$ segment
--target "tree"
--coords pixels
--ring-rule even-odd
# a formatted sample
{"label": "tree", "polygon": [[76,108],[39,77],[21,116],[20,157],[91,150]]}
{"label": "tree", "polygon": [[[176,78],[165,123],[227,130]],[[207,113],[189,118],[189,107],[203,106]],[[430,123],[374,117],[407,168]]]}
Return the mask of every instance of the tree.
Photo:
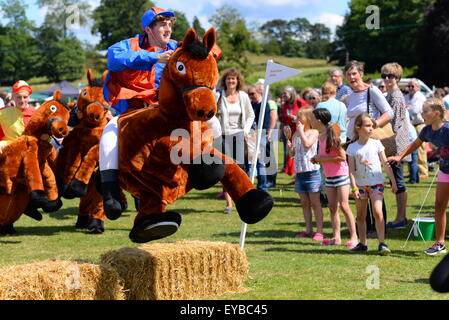
{"label": "tree", "polygon": [[[343,25],[337,28],[337,41],[331,46],[335,51],[331,54],[331,59],[336,61],[340,64],[345,64],[347,52],[350,60],[360,60],[366,62],[366,71],[371,72],[379,69],[386,62],[396,61],[406,68],[418,65],[420,61],[416,51],[423,29],[424,11],[434,0],[350,0],[349,5],[349,11],[345,17]],[[376,5],[380,10],[380,23],[379,28],[372,28],[369,24],[371,15],[376,13],[367,14],[366,10],[369,5]]]}
{"label": "tree", "polygon": [[205,30],[202,26],[199,20],[195,15],[193,21],[192,25],[193,29],[197,32],[198,36],[202,38],[204,35],[206,31]]}
{"label": "tree", "polygon": [[141,18],[145,12],[155,6],[153,2],[148,0],[131,0],[127,1],[119,0],[101,0],[100,4],[94,11],[92,15],[94,22],[91,33],[100,35],[100,41],[98,45],[98,49],[103,50],[120,41],[134,36],[139,33],[142,33]]}
{"label": "tree", "polygon": [[324,59],[328,53],[330,41],[331,30],[323,24],[317,23],[318,24],[308,25],[308,31],[309,37],[306,43],[306,49],[305,47],[306,55],[309,58],[320,59]]}
{"label": "tree", "polygon": [[0,6],[4,14],[4,18],[7,22],[5,27],[0,28],[0,71],[2,84],[10,85],[19,79],[27,80],[35,76],[38,68],[38,63],[40,59],[37,44],[32,35],[33,29],[25,14],[27,6],[16,0],[10,1],[1,1]]}
{"label": "tree", "polygon": [[64,38],[56,42],[54,54],[48,62],[47,71],[47,76],[51,81],[58,82],[62,80],[75,80],[81,78],[85,71],[85,65],[86,59],[84,50],[80,41],[75,38]]}
{"label": "tree", "polygon": [[190,27],[188,20],[183,12],[179,11],[171,10],[175,13],[176,21],[173,27],[172,34],[171,38],[178,41],[182,41],[187,31]]}
{"label": "tree", "polygon": [[217,41],[218,45],[222,50],[223,54],[219,64],[219,69],[237,65],[243,73],[247,73],[248,60],[244,52],[249,48],[249,44],[251,36],[246,26],[246,23],[244,19],[240,14],[238,10],[227,5],[225,5],[217,9],[216,13],[210,17],[209,22],[215,27],[217,34]]}
{"label": "tree", "polygon": [[420,46],[422,61],[417,75],[425,82],[431,85],[442,86],[449,86],[449,6],[448,1],[438,0],[427,9],[424,18],[424,36]]}
{"label": "tree", "polygon": [[91,14],[90,4],[84,0],[37,0],[37,4],[41,7],[46,7],[48,10],[43,24],[52,26],[60,31],[62,38],[66,38],[69,34],[69,33],[73,35],[81,26],[85,26],[88,22]]}

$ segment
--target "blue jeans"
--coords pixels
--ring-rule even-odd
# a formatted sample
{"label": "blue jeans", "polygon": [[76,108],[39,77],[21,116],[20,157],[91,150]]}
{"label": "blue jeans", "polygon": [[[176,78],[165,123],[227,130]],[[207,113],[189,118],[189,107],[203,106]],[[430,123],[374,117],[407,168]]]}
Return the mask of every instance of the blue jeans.
{"label": "blue jeans", "polygon": [[[266,135],[262,135],[260,145],[260,158],[257,160],[256,165],[256,174],[258,182],[257,185],[257,189],[268,192],[267,181],[267,175],[265,162],[266,156],[266,151],[267,139]],[[247,173],[249,177],[250,175],[252,165],[251,161],[248,165]]]}
{"label": "blue jeans", "polygon": [[412,160],[413,161],[409,162],[409,171],[410,175],[409,179],[409,183],[419,183],[419,177],[418,158],[418,150],[415,151],[411,153]]}

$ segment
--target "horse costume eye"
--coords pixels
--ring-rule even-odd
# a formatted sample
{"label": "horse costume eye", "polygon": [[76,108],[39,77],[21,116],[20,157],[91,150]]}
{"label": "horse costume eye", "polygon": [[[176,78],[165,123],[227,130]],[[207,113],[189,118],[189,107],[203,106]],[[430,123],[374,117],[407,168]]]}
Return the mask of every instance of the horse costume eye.
{"label": "horse costume eye", "polygon": [[85,90],[84,89],[83,96],[87,96],[87,90]]}
{"label": "horse costume eye", "polygon": [[184,74],[186,74],[186,70],[185,65],[181,62],[177,62],[176,65],[176,69],[177,69],[179,73]]}
{"label": "horse costume eye", "polygon": [[50,106],[50,110],[53,114],[54,113],[57,111],[57,107],[53,105]]}

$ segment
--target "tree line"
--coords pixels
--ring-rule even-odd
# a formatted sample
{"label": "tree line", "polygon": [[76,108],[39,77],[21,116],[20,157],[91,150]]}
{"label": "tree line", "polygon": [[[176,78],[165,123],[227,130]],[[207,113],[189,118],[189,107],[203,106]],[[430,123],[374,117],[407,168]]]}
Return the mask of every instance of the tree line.
{"label": "tree line", "polygon": [[[447,85],[449,53],[449,2],[445,0],[350,0],[343,24],[337,28],[335,38],[331,39],[331,30],[322,23],[312,23],[305,18],[299,17],[291,20],[275,19],[260,24],[256,22],[248,23],[238,10],[227,5],[218,8],[209,18],[209,23],[217,30],[217,43],[223,51],[223,57],[219,64],[220,69],[235,66],[245,71],[251,70],[251,65],[246,56],[246,52],[275,56],[298,57],[326,60],[343,66],[348,59],[364,61],[369,72],[378,70],[385,62],[396,61],[405,67],[417,69],[415,73],[431,84]],[[45,77],[52,81],[73,80],[81,77],[86,66],[86,58],[98,56],[97,50],[105,50],[113,44],[142,32],[140,22],[143,13],[157,4],[147,0],[101,0],[100,5],[92,11],[87,0],[37,0],[38,7],[48,9],[42,26],[36,27],[26,18],[27,5],[18,0],[1,0],[0,4],[6,24],[0,26],[0,82],[7,85],[18,79],[27,79],[38,76]],[[75,5],[78,11],[77,23],[82,26],[92,21],[92,34],[100,36],[100,41],[96,46],[80,42],[76,37],[76,31],[66,24],[74,14],[66,9]],[[205,30],[196,16],[190,23],[183,12],[173,10],[177,16],[172,38],[180,41],[189,27],[193,27],[201,37]],[[371,5],[378,6],[380,22],[378,28],[371,29],[367,27],[367,8]]]}

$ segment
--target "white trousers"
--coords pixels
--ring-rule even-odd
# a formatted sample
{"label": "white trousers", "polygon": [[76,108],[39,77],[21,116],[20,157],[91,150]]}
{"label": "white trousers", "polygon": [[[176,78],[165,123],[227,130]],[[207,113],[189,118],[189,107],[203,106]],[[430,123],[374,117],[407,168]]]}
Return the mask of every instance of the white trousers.
{"label": "white trousers", "polygon": [[118,132],[118,123],[117,125],[118,116],[111,119],[105,127],[103,131],[102,135],[100,139],[99,156],[99,161],[100,171],[112,169],[119,170],[119,165]]}

